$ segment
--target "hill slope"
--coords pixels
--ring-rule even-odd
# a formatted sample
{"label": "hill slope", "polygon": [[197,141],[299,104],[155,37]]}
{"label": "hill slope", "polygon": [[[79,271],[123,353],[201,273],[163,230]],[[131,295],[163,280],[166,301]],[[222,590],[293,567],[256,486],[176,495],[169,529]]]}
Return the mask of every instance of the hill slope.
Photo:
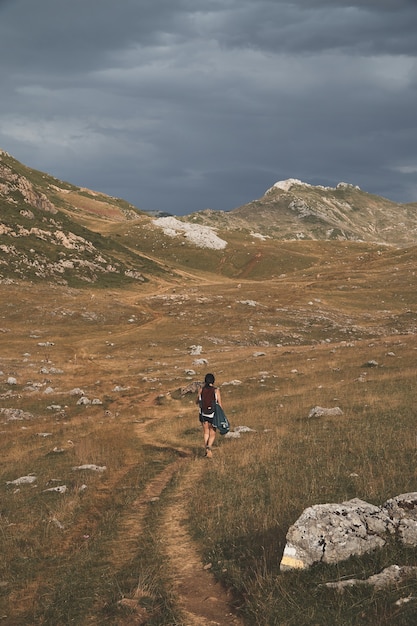
{"label": "hill slope", "polygon": [[102,286],[121,285],[132,282],[145,283],[152,276],[167,274],[160,265],[140,254],[134,253],[115,239],[105,237],[106,225],[129,221],[140,216],[139,212],[125,202],[70,185],[38,171],[29,169],[4,152],[0,152],[0,280],[19,278],[37,281],[46,279],[59,284],[77,285],[94,284]]}

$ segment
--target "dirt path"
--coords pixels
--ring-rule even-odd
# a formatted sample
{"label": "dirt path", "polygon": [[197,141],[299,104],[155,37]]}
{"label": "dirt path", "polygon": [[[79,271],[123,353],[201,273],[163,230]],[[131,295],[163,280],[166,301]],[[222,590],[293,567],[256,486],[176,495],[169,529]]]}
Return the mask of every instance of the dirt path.
{"label": "dirt path", "polygon": [[[201,561],[197,547],[187,530],[187,504],[190,487],[201,478],[207,463],[205,458],[196,458],[188,451],[178,447],[179,458],[170,464],[152,480],[120,519],[118,536],[109,547],[109,561],[114,572],[129,564],[134,554],[137,542],[144,529],[143,524],[150,503],[158,499],[176,474],[179,479],[168,498],[161,524],[155,531],[160,536],[161,548],[167,558],[167,567],[174,585],[178,606],[183,616],[182,626],[244,626],[242,622],[232,613],[231,602],[232,598],[220,584],[215,581],[214,577]],[[132,597],[124,597],[119,605],[128,607],[132,612],[131,617],[119,616],[114,623],[123,626],[146,624],[151,615],[141,607],[140,601],[144,593],[138,581],[138,585]],[[154,445],[159,449],[164,446],[147,433],[148,422],[136,424],[136,434],[148,445]],[[99,614],[102,608],[99,601],[94,608],[93,615]],[[97,623],[94,616],[87,622],[93,625]],[[154,400],[148,397],[147,402],[151,406]]]}
{"label": "dirt path", "polygon": [[201,561],[197,547],[187,531],[186,525],[187,519],[186,508],[189,489],[201,476],[207,461],[205,458],[189,460],[179,486],[176,490],[171,500],[171,504],[166,509],[162,526],[162,540],[169,560],[169,564],[175,584],[179,605],[186,619],[185,626],[225,626],[229,625],[242,626],[243,622],[233,614],[231,607],[231,597],[221,585],[215,581],[214,577]]}
{"label": "dirt path", "polygon": [[261,261],[262,257],[262,253],[256,253],[249,261],[245,267],[241,272],[239,275],[239,279],[243,279],[249,276],[251,273],[254,267]]}

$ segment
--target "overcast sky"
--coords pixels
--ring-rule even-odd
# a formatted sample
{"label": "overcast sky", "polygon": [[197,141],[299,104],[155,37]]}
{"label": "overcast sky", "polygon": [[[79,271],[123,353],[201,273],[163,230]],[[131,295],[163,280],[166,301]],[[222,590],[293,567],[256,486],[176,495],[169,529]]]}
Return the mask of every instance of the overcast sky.
{"label": "overcast sky", "polygon": [[292,177],[309,183],[334,186],[341,180],[399,202],[417,202],[417,0],[119,0],[0,0],[0,147],[25,164],[72,183],[122,198],[145,210],[161,210],[180,215],[207,208],[229,210],[262,196],[276,181]]}

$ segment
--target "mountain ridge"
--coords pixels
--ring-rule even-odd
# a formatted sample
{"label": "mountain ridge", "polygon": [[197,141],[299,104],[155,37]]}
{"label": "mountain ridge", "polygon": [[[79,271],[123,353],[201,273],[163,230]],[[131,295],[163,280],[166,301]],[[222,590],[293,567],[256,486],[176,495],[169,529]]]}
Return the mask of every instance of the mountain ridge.
{"label": "mountain ridge", "polygon": [[252,201],[218,217],[213,211],[205,211],[194,214],[188,218],[206,224],[210,221],[216,221],[219,226],[231,228],[235,227],[255,229],[261,234],[281,240],[342,240],[401,246],[413,245],[417,243],[417,203],[402,204],[362,191],[359,187],[346,183],[339,183],[335,188],[310,185],[296,179],[290,179],[276,183],[268,189],[261,198]]}
{"label": "mountain ridge", "polygon": [[201,272],[221,272],[224,276],[265,278],[286,272],[292,258],[297,267],[308,267],[319,254],[310,247],[294,249],[295,242],[316,244],[324,252],[326,243],[348,242],[368,246],[390,246],[394,249],[417,245],[417,204],[402,205],[363,191],[358,187],[347,183],[339,183],[335,188],[309,185],[297,179],[280,180],[267,190],[262,197],[228,211],[205,210],[178,217],[158,213],[148,214],[127,202],[87,188],[81,188],[26,166],[4,151],[0,151],[0,280],[14,279],[49,280],[58,284],[107,286],[163,280],[169,283],[176,280],[184,270],[193,272],[196,281]]}

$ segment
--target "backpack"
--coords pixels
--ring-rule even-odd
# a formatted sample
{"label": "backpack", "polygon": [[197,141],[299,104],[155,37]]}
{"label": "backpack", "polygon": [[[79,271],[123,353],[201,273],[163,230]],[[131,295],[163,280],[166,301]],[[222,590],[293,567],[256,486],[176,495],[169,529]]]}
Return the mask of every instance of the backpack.
{"label": "backpack", "polygon": [[211,417],[214,414],[216,401],[215,396],[215,388],[211,386],[204,386],[201,391],[201,411],[202,415]]}

